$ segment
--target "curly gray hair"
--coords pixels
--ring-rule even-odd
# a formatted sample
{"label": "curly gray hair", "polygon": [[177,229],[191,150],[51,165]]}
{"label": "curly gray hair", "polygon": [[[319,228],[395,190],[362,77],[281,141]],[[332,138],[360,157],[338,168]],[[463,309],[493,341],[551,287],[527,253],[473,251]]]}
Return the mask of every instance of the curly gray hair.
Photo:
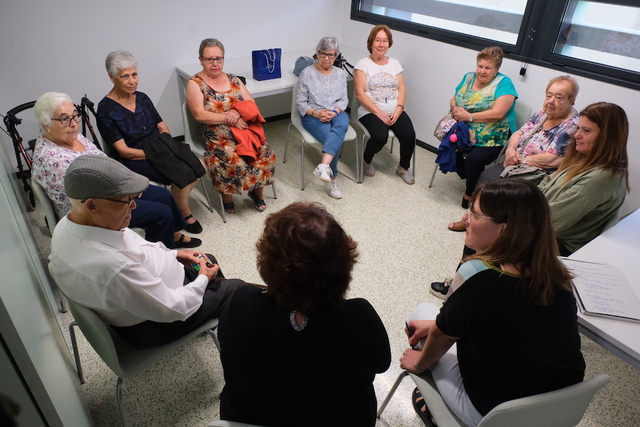
{"label": "curly gray hair", "polygon": [[318,53],[322,51],[327,52],[334,50],[336,51],[336,56],[340,54],[339,45],[338,39],[332,36],[322,37],[319,42],[316,48],[316,52]]}
{"label": "curly gray hair", "polygon": [[40,133],[44,134],[48,132],[47,128],[51,125],[52,118],[56,110],[65,102],[73,103],[71,99],[67,94],[54,92],[47,92],[39,97],[34,106],[34,112],[40,129]]}

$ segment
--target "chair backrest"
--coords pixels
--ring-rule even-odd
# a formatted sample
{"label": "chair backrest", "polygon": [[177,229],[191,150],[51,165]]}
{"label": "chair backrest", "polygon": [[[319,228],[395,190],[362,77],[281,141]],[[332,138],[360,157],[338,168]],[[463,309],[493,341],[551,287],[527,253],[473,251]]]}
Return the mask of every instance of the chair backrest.
{"label": "chair backrest", "polygon": [[299,82],[296,82],[292,89],[292,94],[291,117],[291,121],[296,128],[297,129],[303,129],[301,121],[301,117],[298,111],[297,106],[297,98],[298,86]]}
{"label": "chair backrest", "polygon": [[42,205],[50,232],[53,234],[56,225],[58,220],[53,204],[46,194],[45,191],[39,183],[32,177],[31,180],[31,187],[33,192],[37,199],[40,203]]}
{"label": "chair backrest", "polygon": [[188,107],[185,101],[182,105],[182,110],[184,129],[185,143],[189,144],[193,152],[202,158],[206,150],[206,146],[204,142],[203,125],[195,120]]}
{"label": "chair backrest", "polygon": [[532,112],[532,107],[528,104],[519,99],[515,101],[516,103],[515,109],[516,115],[516,125],[519,130],[528,120],[531,116]]}
{"label": "chair backrest", "polygon": [[554,391],[504,402],[496,407],[485,416],[478,425],[478,427],[510,427],[514,426],[523,427],[568,427],[577,425],[582,418],[589,404],[596,393],[610,381],[610,376],[602,374],[580,383]]}

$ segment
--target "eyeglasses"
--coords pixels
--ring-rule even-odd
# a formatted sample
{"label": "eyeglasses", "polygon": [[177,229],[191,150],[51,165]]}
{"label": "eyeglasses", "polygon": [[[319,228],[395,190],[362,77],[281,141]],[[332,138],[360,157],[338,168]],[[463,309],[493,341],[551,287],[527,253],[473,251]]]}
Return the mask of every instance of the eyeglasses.
{"label": "eyeglasses", "polygon": [[318,52],[318,56],[321,57],[330,58],[328,59],[333,59],[336,57],[336,53]]}
{"label": "eyeglasses", "polygon": [[224,57],[208,57],[210,58],[205,57],[201,57],[201,60],[208,64],[213,64],[214,62],[218,63],[222,63],[224,61]]}
{"label": "eyeglasses", "polygon": [[477,218],[483,218],[488,219],[492,221],[494,221],[494,219],[488,216],[477,214],[479,213],[472,212],[470,208],[468,208],[467,211],[468,217],[469,219],[473,216]]}
{"label": "eyeglasses", "polygon": [[50,120],[58,121],[64,126],[69,126],[72,120],[77,123],[79,123],[81,119],[81,118],[77,113],[69,117],[66,117],[58,119],[53,119],[53,118]]}
{"label": "eyeglasses", "polygon": [[[137,194],[133,196],[128,200],[118,200],[107,198],[99,197],[93,198],[95,199],[99,199],[108,201],[113,202],[120,203],[128,205],[127,207],[130,207],[133,202],[141,195]],[[81,203],[85,203],[88,199],[85,199],[81,201]]]}

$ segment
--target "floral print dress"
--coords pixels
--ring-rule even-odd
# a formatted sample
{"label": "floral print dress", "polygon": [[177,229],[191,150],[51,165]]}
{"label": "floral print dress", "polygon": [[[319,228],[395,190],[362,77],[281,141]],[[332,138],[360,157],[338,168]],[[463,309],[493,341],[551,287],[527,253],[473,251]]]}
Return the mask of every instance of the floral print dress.
{"label": "floral print dress", "polygon": [[[222,194],[238,194],[259,187],[269,185],[275,182],[274,176],[276,159],[275,155],[266,142],[260,148],[256,162],[250,166],[236,151],[236,144],[230,126],[224,124],[212,125],[203,125],[204,135],[207,146],[205,161],[206,166],[215,188]],[[223,113],[230,110],[234,102],[242,100],[239,80],[235,75],[227,74],[230,82],[230,90],[225,92],[218,92],[214,90],[199,76],[195,75],[191,78],[200,88],[204,96],[204,110],[215,113]]]}

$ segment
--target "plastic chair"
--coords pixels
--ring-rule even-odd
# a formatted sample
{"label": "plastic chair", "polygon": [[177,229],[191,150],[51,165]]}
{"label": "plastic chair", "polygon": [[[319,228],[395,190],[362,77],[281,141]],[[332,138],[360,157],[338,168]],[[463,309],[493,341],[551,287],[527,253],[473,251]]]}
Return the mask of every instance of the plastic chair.
{"label": "plastic chair", "polygon": [[[201,333],[207,332],[214,342],[219,351],[220,345],[214,331],[218,324],[218,319],[212,319],[195,330],[175,341],[164,345],[138,350],[122,338],[107,324],[102,321],[94,311],[67,298],[74,320],[69,325],[69,332],[72,344],[74,356],[80,382],[84,384],[84,378],[78,350],[77,341],[74,326],[78,326],[89,343],[104,362],[118,377],[116,388],[116,399],[123,426],[128,426],[127,416],[123,398],[123,379],[133,377],[158,361],[174,350]],[[49,269],[53,277],[55,277],[55,268],[50,262]]]}
{"label": "plastic chair", "polygon": [[[364,162],[363,158],[366,140],[370,138],[370,133],[362,123],[358,119],[358,111],[360,104],[356,96],[354,87],[351,95],[350,116],[351,122],[355,124],[363,133],[361,145],[361,155],[359,156],[360,166],[360,170],[359,183],[362,183],[363,177]],[[416,173],[416,146],[414,140],[414,150],[412,158],[412,174],[415,179]],[[393,153],[394,142],[396,138],[394,133],[390,128],[388,134],[388,139],[391,139],[390,153]]]}
{"label": "plastic chair", "polygon": [[[573,427],[579,423],[595,394],[611,380],[608,375],[600,374],[590,379],[574,385],[553,391],[504,402],[493,409],[479,422],[478,427],[541,427]],[[437,423],[439,427],[452,427],[467,426],[456,415],[451,412],[439,393],[430,371],[417,375],[404,371],[399,375],[377,413],[378,419],[403,379],[408,375],[416,384],[427,404],[432,416]]]}
{"label": "plastic chair", "polygon": [[[182,109],[185,138],[185,142],[190,145],[191,149],[198,157],[202,159],[205,157],[206,149],[201,123],[197,122],[189,110],[185,102],[183,102]],[[227,221],[226,211],[224,210],[222,194],[218,192],[222,219],[225,224]],[[204,181],[201,179],[209,205],[209,211],[214,212],[208,195]],[[274,199],[277,199],[275,183],[271,185]]]}
{"label": "plastic chair", "polygon": [[[528,121],[531,116],[531,112],[532,110],[531,106],[518,99],[516,102],[515,110],[516,114],[516,126],[518,130]],[[497,158],[488,166],[492,166],[499,163],[502,159],[506,151],[507,144],[505,144]],[[429,188],[431,188],[437,172],[439,168],[439,164],[435,163],[434,167],[429,184]]]}
{"label": "plastic chair", "polygon": [[[301,121],[301,117],[298,111],[296,101],[298,88],[298,84],[296,83],[292,90],[291,123],[288,125],[283,162],[286,163],[287,154],[289,142],[290,131],[292,124],[302,136],[301,145],[301,190],[305,190],[304,159],[304,151],[305,143],[320,143],[306,130],[304,128]],[[356,163],[356,176],[355,181],[359,183],[360,181],[360,166],[358,140],[356,131],[349,125],[348,129],[343,140],[346,141],[354,140],[356,145],[355,149]]]}
{"label": "plastic chair", "polygon": [[57,223],[58,219],[51,201],[46,194],[45,190],[42,187],[34,178],[31,178],[31,187],[35,196],[38,201],[42,206],[45,214],[45,220],[52,236]]}

